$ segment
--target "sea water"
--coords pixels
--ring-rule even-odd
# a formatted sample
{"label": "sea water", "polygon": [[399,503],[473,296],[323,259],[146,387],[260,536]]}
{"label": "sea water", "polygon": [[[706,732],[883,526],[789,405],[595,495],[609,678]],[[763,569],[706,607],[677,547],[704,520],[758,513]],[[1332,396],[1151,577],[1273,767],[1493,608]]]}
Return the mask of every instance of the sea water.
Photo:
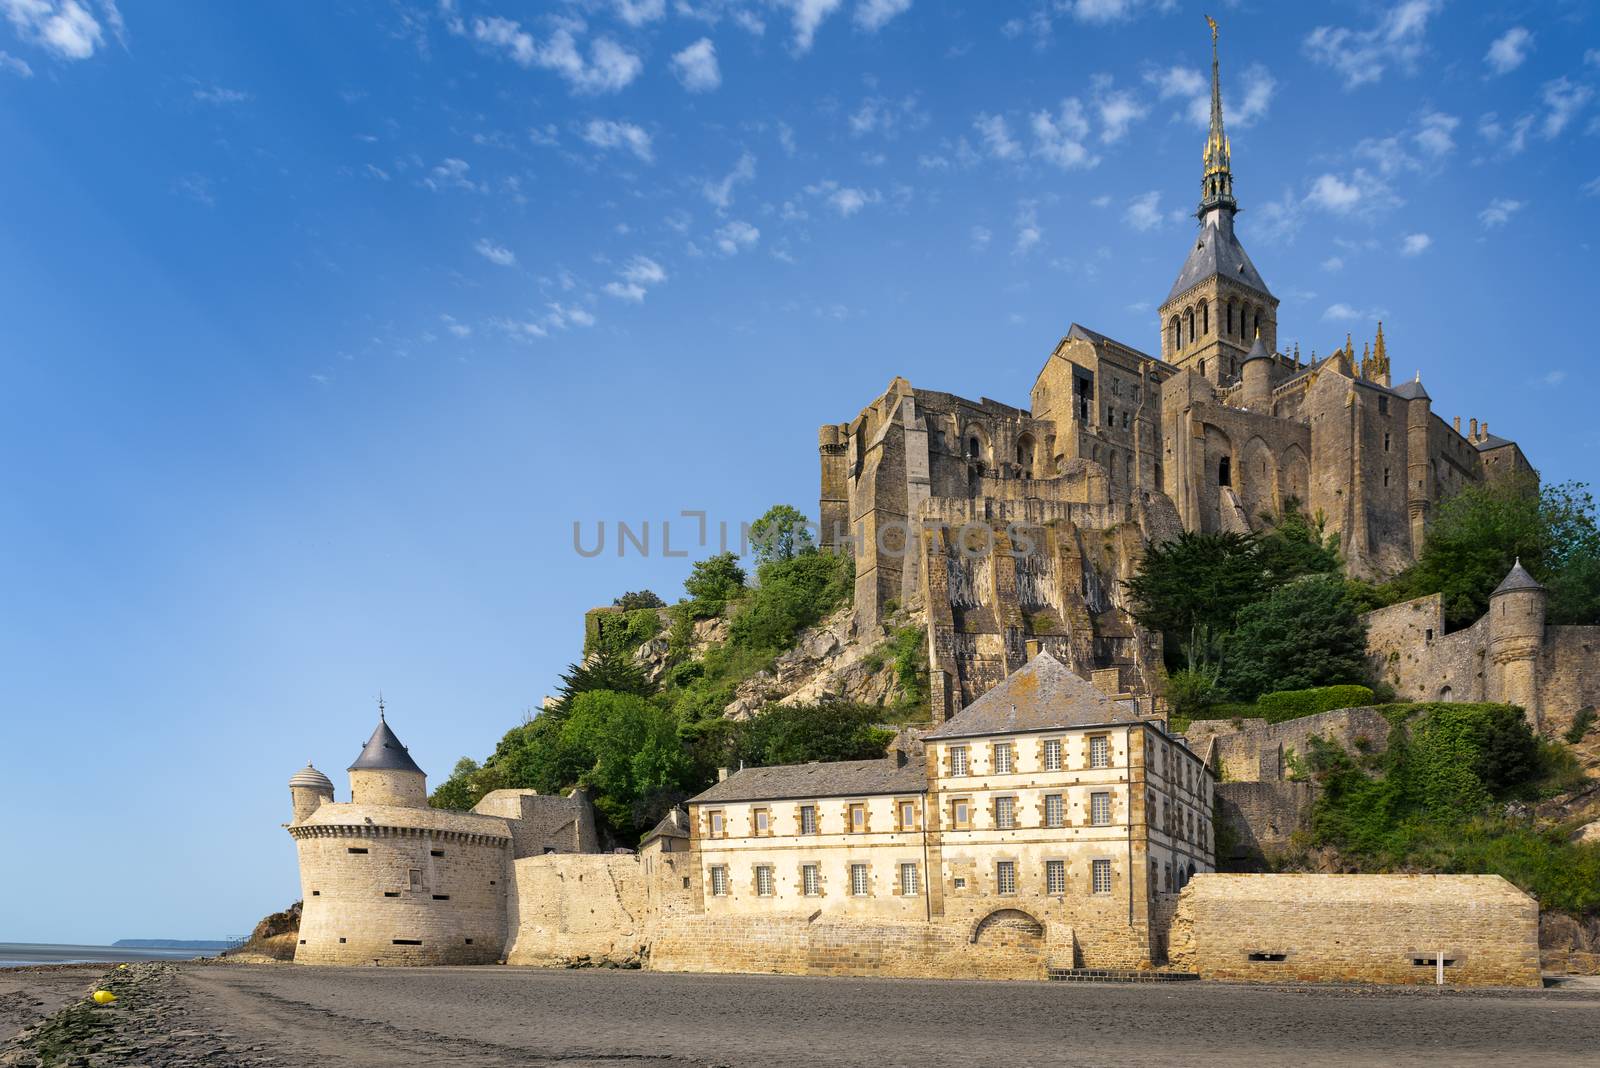
{"label": "sea water", "polygon": [[188,960],[202,955],[215,954],[218,950],[132,948],[124,947],[49,944],[24,944],[0,943],[0,968],[45,964],[88,963],[110,963],[155,960]]}

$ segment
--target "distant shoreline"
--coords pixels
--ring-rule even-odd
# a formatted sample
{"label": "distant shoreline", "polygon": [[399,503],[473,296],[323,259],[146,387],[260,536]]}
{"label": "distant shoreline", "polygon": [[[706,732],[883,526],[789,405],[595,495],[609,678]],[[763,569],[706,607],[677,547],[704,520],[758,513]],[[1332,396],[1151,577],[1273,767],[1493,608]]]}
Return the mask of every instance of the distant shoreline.
{"label": "distant shoreline", "polygon": [[227,946],[221,944],[204,943],[204,949],[187,946],[157,947],[123,945],[105,946],[60,944],[0,943],[0,968],[23,967],[37,965],[91,963],[113,963],[154,960],[186,960],[219,952]]}

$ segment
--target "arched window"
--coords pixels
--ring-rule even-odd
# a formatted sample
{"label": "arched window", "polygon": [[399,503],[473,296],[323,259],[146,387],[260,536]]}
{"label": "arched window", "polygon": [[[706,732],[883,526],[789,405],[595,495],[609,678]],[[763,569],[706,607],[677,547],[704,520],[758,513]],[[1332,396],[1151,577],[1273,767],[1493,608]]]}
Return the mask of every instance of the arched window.
{"label": "arched window", "polygon": [[1218,469],[1218,486],[1231,486],[1231,458],[1226,455],[1220,458]]}
{"label": "arched window", "polygon": [[1033,478],[1034,455],[1035,447],[1031,436],[1024,434],[1018,439],[1016,447],[1016,462],[1020,470],[1020,477],[1027,478]]}
{"label": "arched window", "polygon": [[967,445],[967,455],[969,459],[978,459],[981,455],[981,442],[977,436],[973,436],[969,438]]}
{"label": "arched window", "polygon": [[1171,346],[1173,350],[1181,349],[1181,342],[1180,325],[1178,317],[1174,316],[1170,321]]}
{"label": "arched window", "polygon": [[1205,302],[1200,303],[1201,321],[1201,331],[1202,335],[1209,335],[1209,305]]}
{"label": "arched window", "polygon": [[1199,373],[1203,378],[1206,372],[1205,359],[1200,359],[1198,366]]}
{"label": "arched window", "polygon": [[1231,300],[1227,304],[1226,333],[1229,336],[1233,336],[1235,331],[1235,303]]}
{"label": "arched window", "polygon": [[1242,305],[1240,311],[1239,329],[1241,337],[1247,340],[1251,337],[1249,330],[1249,326],[1251,310],[1248,305]]}
{"label": "arched window", "polygon": [[1188,342],[1192,344],[1196,341],[1194,310],[1191,308],[1185,312]]}

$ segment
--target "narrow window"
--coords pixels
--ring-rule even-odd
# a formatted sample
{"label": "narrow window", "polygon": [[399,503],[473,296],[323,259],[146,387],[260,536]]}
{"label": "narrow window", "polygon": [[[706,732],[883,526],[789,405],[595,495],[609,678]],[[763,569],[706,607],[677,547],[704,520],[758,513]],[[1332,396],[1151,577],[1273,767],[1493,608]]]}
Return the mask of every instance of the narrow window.
{"label": "narrow window", "polygon": [[997,797],[995,801],[996,826],[1000,829],[1014,829],[1016,825],[1015,809],[1016,799],[1012,797]]}
{"label": "narrow window", "polygon": [[869,889],[867,864],[862,863],[855,863],[850,866],[852,896],[867,896]]}
{"label": "narrow window", "polygon": [[421,871],[418,869],[409,869],[409,881],[411,890],[420,888],[421,882]]}
{"label": "narrow window", "polygon": [[1064,797],[1058,793],[1045,796],[1045,822],[1047,827],[1062,827],[1065,823]]}
{"label": "narrow window", "polygon": [[1170,324],[1171,346],[1174,351],[1181,347],[1181,337],[1179,319],[1175,315],[1171,320]]}
{"label": "narrow window", "polygon": [[1286,960],[1287,954],[1283,952],[1274,952],[1256,951],[1247,953],[1247,960],[1254,962],[1280,962]]}
{"label": "narrow window", "polygon": [[1390,472],[1389,468],[1385,468],[1383,472],[1383,486],[1388,487],[1390,483]]}
{"label": "narrow window", "polygon": [[389,898],[398,898],[401,894],[397,891],[392,892],[384,892],[384,897]]}
{"label": "narrow window", "polygon": [[728,875],[726,867],[717,866],[710,869],[713,896],[726,896],[728,892]]}
{"label": "narrow window", "polygon": [[958,829],[968,829],[970,825],[970,802],[966,799],[957,799],[952,802],[951,809],[953,826]]}
{"label": "narrow window", "polygon": [[811,835],[818,833],[816,809],[815,805],[802,805],[800,809],[800,834]]}
{"label": "narrow window", "polygon": [[1103,792],[1096,792],[1091,795],[1091,823],[1096,826],[1110,825],[1111,821],[1110,794]]}
{"label": "narrow window", "polygon": [[320,890],[312,890],[312,896],[320,896]]}
{"label": "narrow window", "polygon": [[997,774],[1008,774],[1014,772],[1013,746],[1009,743],[997,743],[993,748],[994,762],[994,769]]}
{"label": "narrow window", "polygon": [[915,817],[915,803],[911,801],[901,801],[898,806],[899,814],[899,829],[903,831],[914,830],[916,822]]}
{"label": "narrow window", "polygon": [[444,850],[430,850],[430,856],[437,858],[444,856]]}
{"label": "narrow window", "polygon": [[1378,398],[1378,410],[1380,414],[1388,414],[1388,397],[1380,395]]}
{"label": "narrow window", "polygon": [[754,822],[756,835],[768,835],[770,828],[770,812],[766,809],[756,809],[754,812]]}
{"label": "narrow window", "polygon": [[860,833],[866,831],[866,807],[864,803],[854,803],[849,806],[849,813],[850,829],[852,833]]}
{"label": "narrow window", "polygon": [[968,441],[968,457],[972,459],[976,459],[980,457],[981,451],[981,445],[980,440],[976,437],[971,437]]}
{"label": "narrow window", "polygon": [[715,838],[725,837],[725,815],[721,810],[711,812],[708,817],[710,832],[710,837]]}
{"label": "narrow window", "polygon": [[1062,744],[1060,739],[1047,739],[1044,743],[1044,770],[1051,772],[1059,772],[1062,766],[1061,762]]}
{"label": "narrow window", "polygon": [[346,852],[349,854],[364,855],[368,854],[368,848],[349,847]]}
{"label": "narrow window", "polygon": [[774,886],[773,868],[768,865],[760,865],[755,868],[757,896],[768,897],[773,896],[775,891]]}
{"label": "narrow window", "polygon": [[1047,860],[1046,865],[1046,893],[1052,895],[1063,895],[1066,891],[1066,879],[1065,862],[1061,860]]}
{"label": "narrow window", "polygon": [[446,901],[450,900],[450,896],[446,894],[432,894],[432,899],[436,901]]}
{"label": "narrow window", "polygon": [[1231,458],[1227,456],[1222,456],[1219,461],[1218,472],[1218,486],[1231,486]]}
{"label": "narrow window", "polygon": [[1206,361],[1202,358],[1198,363],[1198,370],[1201,377],[1205,377],[1206,371]]}
{"label": "narrow window", "polygon": [[1122,429],[1129,429],[1130,425],[1130,414],[1126,409],[1122,413]]}
{"label": "narrow window", "polygon": [[340,937],[338,940],[340,944],[347,944],[347,937]]}
{"label": "narrow window", "polygon": [[968,774],[968,750],[966,746],[957,746],[950,749],[950,767],[952,776],[964,776]]}
{"label": "narrow window", "polygon": [[996,868],[997,892],[1002,895],[1014,895],[1016,891],[1015,861],[997,861]]}
{"label": "narrow window", "polygon": [[1389,432],[1384,432],[1384,443],[1383,447],[1385,452],[1389,452],[1390,446],[1391,436]]}
{"label": "narrow window", "polygon": [[1202,326],[1202,335],[1209,335],[1209,307],[1208,303],[1202,302],[1200,306]]}
{"label": "narrow window", "polygon": [[802,871],[802,881],[803,893],[807,896],[820,896],[821,892],[820,881],[820,869],[818,864],[803,864]]}
{"label": "narrow window", "polygon": [[1112,888],[1111,861],[1103,859],[1092,860],[1091,879],[1091,889],[1094,894],[1109,894]]}
{"label": "narrow window", "polygon": [[1098,735],[1090,738],[1090,768],[1108,768],[1110,764],[1108,736]]}
{"label": "narrow window", "polygon": [[391,944],[398,945],[419,946],[423,944],[421,939],[393,939]]}
{"label": "narrow window", "polygon": [[1107,426],[1114,428],[1116,424],[1116,416],[1115,409],[1109,405],[1106,410],[1107,414],[1106,420]]}
{"label": "narrow window", "polygon": [[466,945],[472,945],[475,941],[471,938],[467,938],[464,940]]}
{"label": "narrow window", "polygon": [[916,863],[901,863],[900,868],[900,887],[902,896],[915,896],[919,894],[919,882],[918,869]]}
{"label": "narrow window", "polygon": [[1164,876],[1164,890],[1170,892],[1173,888],[1173,868],[1172,864],[1169,860],[1165,865]]}

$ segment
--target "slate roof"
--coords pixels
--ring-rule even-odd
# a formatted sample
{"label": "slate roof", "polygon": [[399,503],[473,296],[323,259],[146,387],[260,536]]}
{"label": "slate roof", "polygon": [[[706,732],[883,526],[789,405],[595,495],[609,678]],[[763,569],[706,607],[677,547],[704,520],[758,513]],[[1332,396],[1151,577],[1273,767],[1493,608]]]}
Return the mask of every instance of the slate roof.
{"label": "slate roof", "polygon": [[1496,588],[1490,596],[1495,596],[1505,593],[1526,590],[1542,590],[1546,588],[1520,565],[1520,558],[1517,558],[1512,568],[1503,581]]}
{"label": "slate roof", "polygon": [[332,791],[333,785],[330,779],[309,762],[306,766],[290,778],[289,783],[290,788],[300,787],[323,788]]}
{"label": "slate roof", "polygon": [[1402,383],[1398,386],[1392,387],[1391,392],[1404,399],[1431,399],[1420,380],[1416,379]]}
{"label": "slate roof", "polygon": [[421,769],[410,756],[408,751],[387,724],[385,719],[380,714],[380,722],[355,762],[346,770],[390,770],[423,773]]}
{"label": "slate roof", "polygon": [[1492,434],[1486,434],[1473,443],[1479,451],[1487,451],[1515,444],[1512,440]]}
{"label": "slate roof", "polygon": [[1266,348],[1260,335],[1258,333],[1248,353],[1243,362],[1247,363],[1259,359],[1271,360],[1273,358]]}
{"label": "slate roof", "polygon": [[874,760],[824,762],[741,769],[692,799],[695,804],[803,798],[842,797],[923,792],[926,788],[925,766],[919,761],[900,766],[894,757]]}
{"label": "slate roof", "polygon": [[1066,337],[1088,341],[1092,343],[1107,343],[1114,344],[1147,359],[1153,358],[1135,347],[1073,322],[1070,326]]}
{"label": "slate roof", "polygon": [[656,826],[640,840],[642,845],[658,837],[689,838],[687,814],[681,807],[674,807]]}
{"label": "slate roof", "polygon": [[1112,700],[1046,652],[1042,652],[925,738],[929,740],[1064,728],[1142,722],[1137,712],[1123,703]]}
{"label": "slate roof", "polygon": [[1170,301],[1194,286],[1215,275],[1220,274],[1237,283],[1272,298],[1271,292],[1239,242],[1233,227],[1233,213],[1223,208],[1206,212],[1198,236],[1166,300]]}

